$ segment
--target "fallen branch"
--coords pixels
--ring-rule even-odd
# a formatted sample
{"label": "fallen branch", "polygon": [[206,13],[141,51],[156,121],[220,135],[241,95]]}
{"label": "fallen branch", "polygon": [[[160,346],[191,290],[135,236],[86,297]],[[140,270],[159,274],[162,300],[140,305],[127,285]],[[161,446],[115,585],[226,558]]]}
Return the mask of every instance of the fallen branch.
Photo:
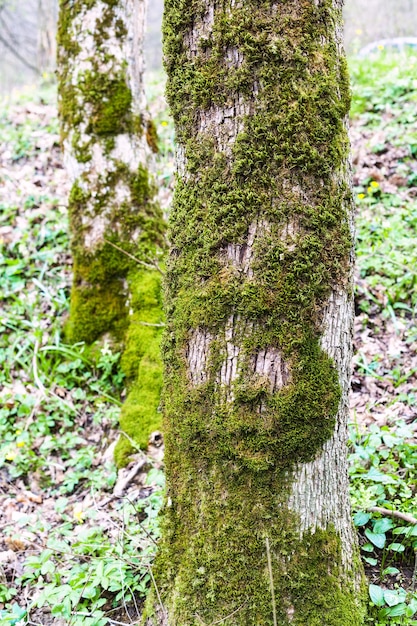
{"label": "fallen branch", "polygon": [[114,496],[119,497],[123,494],[129,484],[133,479],[146,464],[147,462],[147,458],[143,458],[136,463],[126,476],[121,480],[117,482],[114,488],[113,493]]}
{"label": "fallen branch", "polygon": [[384,516],[389,516],[397,518],[410,524],[417,525],[417,518],[416,518],[409,514],[400,512],[395,510],[392,510],[380,507],[370,507],[366,509],[370,512],[378,513]]}

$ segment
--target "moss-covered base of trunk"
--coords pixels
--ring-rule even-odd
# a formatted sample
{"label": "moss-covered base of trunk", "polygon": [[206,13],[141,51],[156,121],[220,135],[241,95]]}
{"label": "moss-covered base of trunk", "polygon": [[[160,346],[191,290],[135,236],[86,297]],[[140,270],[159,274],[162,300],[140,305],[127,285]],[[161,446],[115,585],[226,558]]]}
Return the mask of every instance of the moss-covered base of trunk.
{"label": "moss-covered base of trunk", "polygon": [[[160,324],[162,319],[161,286],[160,274],[152,269],[143,269],[163,250],[165,225],[161,210],[153,200],[155,189],[145,168],[141,165],[135,173],[126,166],[118,162],[114,170],[104,173],[95,193],[88,187],[87,181],[76,181],[71,191],[69,205],[72,235],[72,249],[74,261],[70,314],[65,330],[69,342],[83,341],[89,344],[106,336],[123,351],[122,368],[126,375],[128,395],[121,413],[121,429],[129,437],[121,437],[116,450],[116,461],[119,466],[126,464],[135,444],[146,449],[150,434],[160,427],[159,405],[162,382],[162,366],[160,354],[161,327],[147,326],[143,324]],[[87,210],[96,212],[90,221],[101,220],[102,212],[107,223],[102,240],[93,250],[86,250],[84,240],[85,229],[83,217]],[[129,201],[120,203],[115,196],[120,186],[125,186],[130,194]]]}
{"label": "moss-covered base of trunk", "polygon": [[130,274],[128,280],[132,297],[131,307],[134,312],[130,318],[121,365],[128,381],[128,395],[120,414],[120,430],[128,436],[121,435],[117,444],[115,452],[116,464],[120,467],[126,465],[135,447],[146,448],[151,433],[161,428],[160,400],[162,385],[162,361],[160,352],[161,334],[161,323],[163,319],[161,277],[156,271],[140,270]]}
{"label": "moss-covered base of trunk", "polygon": [[[285,626],[361,626],[364,618],[364,590],[359,570],[344,568],[340,538],[332,527],[308,532],[300,539],[299,518],[286,507],[289,481],[285,473],[240,471],[232,463],[214,467],[195,457],[181,460],[181,471],[170,476],[172,498],[165,510],[163,518],[164,537],[155,568],[159,593],[168,614],[168,626],[198,626],[224,622],[231,626],[272,626],[274,601],[278,625]],[[158,600],[151,596],[144,617],[149,618]],[[268,565],[267,540],[269,544],[272,578]]]}
{"label": "moss-covered base of trunk", "polygon": [[[90,346],[94,340],[103,336],[110,340],[122,351],[121,368],[126,377],[127,397],[122,407],[120,417],[120,429],[126,436],[122,434],[116,446],[115,455],[116,464],[121,467],[128,463],[130,455],[135,452],[137,447],[146,449],[151,433],[161,428],[161,419],[162,360],[160,347],[163,322],[161,275],[156,270],[140,269],[136,266],[130,269],[125,280],[116,276],[97,283],[84,284],[79,288],[74,280],[71,301],[71,313],[65,329],[69,341],[83,340]],[[121,258],[121,263],[126,263],[126,258],[122,253],[115,251]],[[97,259],[89,267],[90,276]],[[98,259],[98,263],[104,273],[104,268]],[[110,247],[108,251],[113,253],[114,249]]]}

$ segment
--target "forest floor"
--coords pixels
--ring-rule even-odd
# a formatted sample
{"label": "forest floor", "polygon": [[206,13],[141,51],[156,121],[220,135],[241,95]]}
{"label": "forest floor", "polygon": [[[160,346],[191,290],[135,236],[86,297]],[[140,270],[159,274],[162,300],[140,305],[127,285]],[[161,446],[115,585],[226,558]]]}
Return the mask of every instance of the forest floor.
{"label": "forest floor", "polygon": [[[0,333],[0,624],[73,626],[139,623],[142,601],[152,580],[151,565],[158,536],[157,514],[161,505],[164,481],[161,449],[151,445],[146,453],[138,451],[127,468],[117,471],[111,455],[118,436],[118,412],[125,393],[118,365],[120,355],[103,344],[94,360],[81,345],[67,345],[61,332],[68,310],[71,275],[66,206],[69,188],[60,151],[54,86],[46,86],[17,95],[0,106]],[[417,596],[415,589],[415,550],[417,546],[416,446],[417,412],[417,82],[417,57],[405,56],[400,68],[397,59],[382,55],[378,60],[352,61],[354,95],[351,126],[357,223],[356,307],[354,372],[352,377],[350,465],[354,519],[370,584],[371,624],[416,624]],[[160,138],[161,152],[157,165],[161,204],[169,212],[173,182],[173,130],[162,94],[162,77],[155,77],[150,85],[150,99]],[[394,510],[394,516],[375,511],[375,507]]]}

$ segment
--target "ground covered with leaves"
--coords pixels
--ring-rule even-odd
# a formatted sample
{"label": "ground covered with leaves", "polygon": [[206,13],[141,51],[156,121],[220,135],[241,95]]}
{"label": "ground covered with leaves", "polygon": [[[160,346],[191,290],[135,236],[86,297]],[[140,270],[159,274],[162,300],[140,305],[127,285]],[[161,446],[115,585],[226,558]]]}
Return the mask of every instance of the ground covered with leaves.
{"label": "ground covered with leaves", "polygon": [[[124,396],[124,382],[118,366],[120,355],[104,344],[92,352],[81,345],[67,345],[62,331],[67,313],[71,276],[66,207],[68,185],[60,154],[54,87],[47,85],[5,101],[0,109],[0,334],[0,624],[93,626],[139,623],[142,602],[152,581],[151,565],[158,536],[157,514],[161,504],[164,480],[160,448],[151,445],[147,454],[139,451],[127,468],[118,472],[113,463],[113,448],[118,436],[118,412]],[[357,268],[354,376],[352,382],[350,464],[353,512],[370,585],[370,624],[417,624],[416,563],[417,538],[416,449],[417,357],[417,243],[417,57],[384,55],[351,63],[355,97],[351,116],[355,194],[357,202]],[[172,192],[172,128],[162,96],[162,79],[158,76],[151,86],[151,101],[160,136],[161,154],[157,164],[161,204],[168,211]]]}

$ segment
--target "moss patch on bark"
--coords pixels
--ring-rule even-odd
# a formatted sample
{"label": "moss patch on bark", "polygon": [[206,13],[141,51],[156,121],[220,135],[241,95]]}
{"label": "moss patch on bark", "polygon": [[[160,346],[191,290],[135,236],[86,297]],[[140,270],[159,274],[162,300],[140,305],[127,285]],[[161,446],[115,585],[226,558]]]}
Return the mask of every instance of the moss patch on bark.
{"label": "moss patch on bark", "polygon": [[[195,457],[181,458],[183,469],[181,476],[185,482],[175,484],[175,496],[165,509],[163,530],[164,546],[169,545],[170,560],[157,559],[154,573],[169,619],[169,626],[199,626],[219,621],[236,626],[273,626],[273,603],[268,558],[267,540],[269,546],[277,623],[282,626],[362,626],[364,617],[361,595],[365,590],[356,588],[354,581],[359,560],[350,571],[342,566],[341,539],[332,527],[304,533],[302,539],[298,530],[300,521],[285,503],[286,490],[289,486],[290,476],[277,471],[254,474],[227,462],[221,467]],[[152,618],[152,602],[148,602],[143,623],[155,625],[159,623]],[[175,453],[168,442],[168,455]],[[168,596],[165,585],[171,587]]]}
{"label": "moss patch on bark", "polygon": [[132,295],[132,308],[134,312],[130,318],[121,365],[128,381],[128,396],[121,410],[120,428],[127,436],[122,434],[116,446],[115,455],[116,464],[120,467],[125,465],[134,451],[134,445],[146,449],[150,433],[161,428],[161,413],[160,409],[162,382],[162,360],[160,347],[162,330],[161,325],[163,319],[161,278],[160,273],[140,270],[129,275],[129,282]]}
{"label": "moss patch on bark", "polygon": [[[279,464],[285,467],[293,458],[305,462],[312,459],[333,432],[341,393],[335,369],[320,347],[323,310],[334,286],[345,288],[349,279],[352,244],[350,225],[351,192],[341,171],[346,167],[348,147],[345,119],[349,109],[350,97],[345,61],[338,52],[334,36],[335,23],[341,17],[328,0],[317,5],[307,2],[290,2],[273,13],[270,2],[250,3],[233,9],[217,10],[211,32],[197,41],[197,52],[190,58],[181,35],[191,28],[197,15],[204,15],[204,3],[193,2],[167,3],[165,23],[165,48],[169,78],[168,96],[185,156],[188,178],[178,181],[171,224],[174,255],[169,268],[168,316],[172,321],[172,341],[166,344],[168,384],[167,414],[178,416],[181,427],[181,442],[201,442],[201,438],[224,447],[224,432],[229,434],[228,454],[236,456],[236,442],[243,451],[238,457],[260,467]],[[249,360],[252,355],[271,346],[283,353],[291,368],[292,382],[277,394],[247,379],[244,369],[236,383],[236,400],[218,419],[208,421],[196,419],[206,403],[205,414],[218,414],[212,400],[216,369],[204,388],[188,392],[183,349],[192,328],[203,328],[216,336],[225,326],[231,314],[257,328],[241,345]],[[244,127],[233,144],[231,160],[208,136],[197,136],[196,111],[227,106],[238,95],[247,99],[250,112],[244,118]],[[252,279],[243,279],[241,270],[224,263],[220,252],[228,242],[243,246],[247,243],[249,227],[254,223],[265,224],[264,233],[256,240]],[[243,60],[236,67],[224,57],[228,50],[238,50]],[[287,242],[282,234],[287,224],[293,224],[295,233]],[[266,415],[260,420],[256,409],[261,402]],[[220,359],[226,347],[217,346]],[[258,425],[253,431],[251,418]]]}

